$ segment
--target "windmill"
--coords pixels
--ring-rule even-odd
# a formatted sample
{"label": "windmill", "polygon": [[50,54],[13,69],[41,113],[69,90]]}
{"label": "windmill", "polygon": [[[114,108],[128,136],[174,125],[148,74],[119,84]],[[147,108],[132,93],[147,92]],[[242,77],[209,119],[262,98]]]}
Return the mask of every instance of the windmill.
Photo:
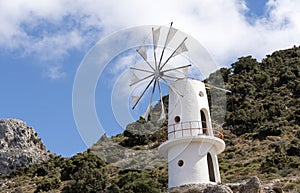
{"label": "windmill", "polygon": [[176,35],[177,29],[173,28],[171,23],[167,34],[164,40],[164,45],[158,55],[158,40],[160,36],[160,28],[156,29],[152,28],[152,53],[154,61],[148,59],[149,52],[147,51],[148,45],[142,45],[136,51],[143,58],[145,66],[139,67],[131,67],[132,75],[132,81],[130,86],[134,86],[143,82],[145,87],[138,96],[133,96],[133,105],[132,109],[135,109],[148,90],[151,92],[149,105],[144,116],[146,120],[151,109],[153,97],[156,89],[158,90],[162,111],[161,118],[166,117],[162,97],[163,96],[161,85],[166,84],[169,90],[168,134],[168,140],[159,146],[158,151],[161,156],[168,158],[169,188],[179,186],[186,184],[209,183],[217,183],[221,182],[220,174],[218,165],[217,154],[221,153],[225,148],[225,144],[223,140],[223,134],[214,129],[211,122],[209,107],[206,88],[215,88],[222,91],[229,92],[228,90],[210,85],[196,79],[188,77],[188,68],[191,67],[191,63],[173,66],[169,62],[177,56],[189,51],[185,43],[188,37],[182,38],[176,48],[169,53],[168,57],[164,58],[166,51],[168,45]]}

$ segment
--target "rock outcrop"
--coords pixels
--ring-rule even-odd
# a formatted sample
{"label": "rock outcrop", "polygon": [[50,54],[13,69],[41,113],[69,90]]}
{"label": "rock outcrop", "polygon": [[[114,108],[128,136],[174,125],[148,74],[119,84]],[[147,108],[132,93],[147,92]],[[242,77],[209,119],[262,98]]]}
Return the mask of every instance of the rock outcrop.
{"label": "rock outcrop", "polygon": [[46,149],[45,146],[32,127],[28,127],[26,123],[20,120],[14,119],[1,119],[0,122],[0,176],[4,174],[8,173],[17,167],[26,165],[31,164],[39,163],[48,159],[50,154]]}
{"label": "rock outcrop", "polygon": [[167,193],[233,193],[233,192],[228,186],[224,185],[203,184],[194,184],[192,185],[185,185],[178,187],[172,188],[167,191]]}
{"label": "rock outcrop", "polygon": [[167,191],[169,193],[265,193],[261,184],[260,180],[256,177],[254,176],[255,177],[250,177],[242,182],[240,183],[234,183],[222,185],[220,184],[216,185],[210,184],[203,184],[185,185],[180,187],[172,188]]}
{"label": "rock outcrop", "polygon": [[259,179],[255,176],[254,176],[245,180],[240,183],[236,183],[226,184],[234,191],[232,192],[245,193],[264,193],[263,188]]}

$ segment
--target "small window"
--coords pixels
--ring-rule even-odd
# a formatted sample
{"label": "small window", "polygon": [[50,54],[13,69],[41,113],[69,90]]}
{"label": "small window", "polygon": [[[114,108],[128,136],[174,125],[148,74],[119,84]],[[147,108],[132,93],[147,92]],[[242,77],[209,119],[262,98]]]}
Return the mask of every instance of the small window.
{"label": "small window", "polygon": [[204,111],[202,110],[200,110],[201,118],[201,122],[204,135],[205,134],[209,133],[206,131],[208,130],[206,117]]}
{"label": "small window", "polygon": [[183,166],[184,162],[183,160],[179,160],[178,162],[178,166],[181,167]]}
{"label": "small window", "polygon": [[204,95],[204,94],[201,90],[199,93],[200,98],[201,97],[205,96]]}
{"label": "small window", "polygon": [[175,122],[178,123],[180,122],[180,116],[176,116],[174,119]]}

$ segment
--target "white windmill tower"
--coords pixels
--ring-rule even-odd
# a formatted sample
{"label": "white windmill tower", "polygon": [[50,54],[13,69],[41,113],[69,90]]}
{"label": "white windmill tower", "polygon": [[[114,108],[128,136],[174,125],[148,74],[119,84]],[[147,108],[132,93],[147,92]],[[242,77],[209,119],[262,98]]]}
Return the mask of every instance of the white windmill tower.
{"label": "white windmill tower", "polygon": [[[153,83],[150,99],[150,103],[147,112],[151,110],[153,97],[156,87],[158,87],[162,110],[162,118],[166,115],[163,104],[162,95],[161,82],[167,84],[169,89],[168,137],[168,140],[159,146],[159,154],[167,158],[168,160],[169,184],[169,188],[188,184],[211,183],[217,183],[221,182],[219,169],[217,155],[223,151],[225,147],[222,134],[214,130],[212,126],[207,95],[204,83],[198,80],[187,77],[189,64],[175,67],[168,65],[169,60],[189,49],[185,46],[186,37],[181,42],[165,61],[162,61],[165,50],[168,44],[176,34],[177,29],[173,28],[171,23],[165,42],[158,61],[156,57],[157,45],[160,32],[160,28],[154,30],[152,27],[153,41],[153,48],[154,62],[150,63],[147,59],[147,54],[146,47],[143,45],[136,51],[140,54],[147,64],[145,68],[130,67],[134,71],[133,75],[135,79],[131,85],[135,85],[143,81],[149,81],[146,87],[140,95],[132,98],[134,102],[133,109],[134,109],[148,89]],[[145,73],[143,78],[136,78],[135,73],[144,72]],[[145,118],[149,117],[146,112]]]}

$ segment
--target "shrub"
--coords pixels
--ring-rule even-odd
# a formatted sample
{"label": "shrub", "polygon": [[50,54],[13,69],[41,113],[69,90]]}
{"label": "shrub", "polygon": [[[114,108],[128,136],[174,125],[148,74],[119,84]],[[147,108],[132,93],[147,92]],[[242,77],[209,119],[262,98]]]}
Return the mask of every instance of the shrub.
{"label": "shrub", "polygon": [[50,177],[52,178],[45,177],[38,185],[35,191],[35,193],[37,193],[43,191],[48,191],[59,188],[61,183],[61,181],[56,177]]}
{"label": "shrub", "polygon": [[138,172],[129,172],[121,176],[116,184],[117,184],[121,191],[121,192],[128,193],[142,192],[145,193],[157,193],[161,192],[163,188],[162,186],[163,185],[158,182],[156,177],[150,176],[152,175],[145,172],[147,171],[144,171],[140,173]]}
{"label": "shrub", "polygon": [[299,163],[298,162],[297,158],[292,157],[287,155],[283,153],[277,153],[270,155],[266,156],[264,161],[262,163],[260,169],[262,173],[271,173],[277,170],[287,170],[290,168],[298,168]]}
{"label": "shrub", "polygon": [[268,136],[280,136],[282,133],[282,128],[273,126],[268,126],[264,127],[265,126],[261,127],[262,128],[258,129],[258,133],[257,138],[261,140],[265,139]]}
{"label": "shrub", "polygon": [[294,139],[296,140],[293,140],[289,146],[288,145],[287,154],[290,156],[299,156],[300,158],[300,144],[298,139]]}
{"label": "shrub", "polygon": [[65,193],[79,193],[83,192],[87,193],[98,192],[104,192],[107,187],[108,183],[108,179],[105,172],[101,169],[94,169],[86,167],[82,168],[72,175],[72,180],[68,184],[68,185],[63,188],[62,192]]}
{"label": "shrub", "polygon": [[46,167],[44,166],[40,166],[42,167],[38,167],[36,171],[36,175],[39,176],[46,176],[48,173],[48,171]]}

